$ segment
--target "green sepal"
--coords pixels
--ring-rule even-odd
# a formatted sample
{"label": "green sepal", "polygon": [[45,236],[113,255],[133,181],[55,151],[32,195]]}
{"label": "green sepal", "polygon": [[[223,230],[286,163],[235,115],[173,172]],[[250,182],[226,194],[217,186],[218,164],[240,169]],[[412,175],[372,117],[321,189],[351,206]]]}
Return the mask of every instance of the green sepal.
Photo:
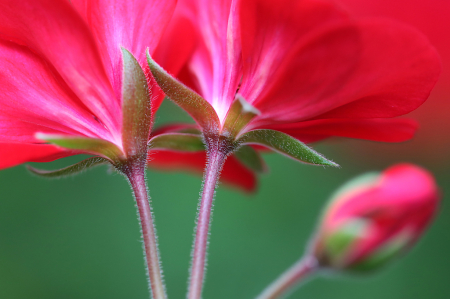
{"label": "green sepal", "polygon": [[411,242],[412,238],[411,234],[406,232],[400,234],[378,249],[374,252],[370,253],[368,257],[364,258],[363,260],[351,266],[349,270],[354,271],[363,272],[372,271],[377,269],[387,264],[392,260],[402,254]]}
{"label": "green sepal", "polygon": [[95,166],[106,164],[110,164],[109,160],[105,159],[101,157],[93,157],[86,159],[75,164],[58,170],[43,170],[37,169],[31,166],[27,165],[26,166],[29,171],[34,174],[41,177],[52,178],[56,178],[73,175],[77,174]]}
{"label": "green sepal", "polygon": [[149,149],[153,150],[158,149],[178,151],[187,151],[191,152],[200,151],[204,151],[205,147],[202,139],[200,135],[193,134],[179,133],[166,133],[155,136],[151,139],[149,143]]}
{"label": "green sepal", "polygon": [[151,71],[155,79],[159,86],[168,97],[179,106],[193,117],[193,118],[204,131],[213,134],[218,134],[220,126],[220,121],[217,114],[212,106],[204,99],[199,95],[169,74],[152,59],[147,49],[147,60]]}
{"label": "green sepal", "polygon": [[85,153],[89,153],[101,156],[108,159],[113,162],[117,162],[125,159],[121,150],[114,144],[108,141],[101,139],[92,138],[84,137],[77,137],[61,135],[50,134],[36,133],[36,138],[40,139],[61,147],[69,149],[81,151]]}
{"label": "green sepal", "polygon": [[235,99],[227,113],[222,131],[223,136],[235,138],[244,127],[256,116],[260,114],[260,111],[258,110],[245,100],[241,95],[237,94]]}
{"label": "green sepal", "polygon": [[351,252],[352,246],[356,240],[360,239],[364,234],[367,228],[368,224],[366,220],[362,219],[353,219],[340,226],[338,229],[325,237],[324,248],[323,247],[326,262],[330,264],[325,266],[329,266],[339,268],[345,268],[349,257],[353,253]]}
{"label": "green sepal", "polygon": [[238,150],[234,152],[234,154],[238,159],[240,161],[246,166],[253,171],[258,173],[262,173],[267,171],[267,166],[259,153],[252,147],[247,145],[242,145]]}
{"label": "green sepal", "polygon": [[329,160],[300,141],[284,133],[278,131],[266,129],[259,130],[253,130],[242,135],[236,142],[240,144],[255,144],[262,145],[289,157],[298,161],[309,164],[327,166],[339,167],[339,165]]}
{"label": "green sepal", "polygon": [[151,126],[151,97],[147,82],[146,76],[139,63],[131,53],[122,47],[123,65],[122,94],[122,104],[123,118],[122,133],[124,152],[128,157],[132,157],[140,155],[146,155],[148,138]]}

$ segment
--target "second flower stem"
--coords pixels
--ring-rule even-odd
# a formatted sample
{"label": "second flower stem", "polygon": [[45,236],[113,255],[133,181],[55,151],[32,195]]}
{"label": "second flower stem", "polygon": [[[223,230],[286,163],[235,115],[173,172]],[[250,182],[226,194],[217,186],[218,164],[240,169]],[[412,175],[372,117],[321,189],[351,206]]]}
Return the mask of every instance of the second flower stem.
{"label": "second flower stem", "polygon": [[208,146],[208,161],[204,177],[204,182],[199,210],[193,251],[189,287],[187,299],[201,299],[204,277],[207,252],[211,214],[215,190],[220,174],[228,153],[225,146],[221,146],[221,141],[210,142]]}

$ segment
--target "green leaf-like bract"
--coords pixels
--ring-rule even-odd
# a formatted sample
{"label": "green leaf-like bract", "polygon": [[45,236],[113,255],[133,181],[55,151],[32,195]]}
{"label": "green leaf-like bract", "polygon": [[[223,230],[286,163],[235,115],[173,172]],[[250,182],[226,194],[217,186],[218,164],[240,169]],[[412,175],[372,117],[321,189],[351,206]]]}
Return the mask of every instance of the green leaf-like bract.
{"label": "green leaf-like bract", "polygon": [[362,219],[352,219],[342,225],[336,230],[327,237],[325,241],[325,254],[330,265],[326,265],[331,267],[341,268],[345,267],[349,257],[352,253],[351,250],[354,243],[363,236],[369,224],[366,220]]}
{"label": "green leaf-like bract", "polygon": [[122,101],[123,121],[122,130],[122,134],[124,151],[128,158],[138,155],[146,155],[148,138],[151,126],[151,99],[146,77],[139,63],[128,50],[122,48],[123,62]]}
{"label": "green leaf-like bract", "polygon": [[37,169],[26,164],[27,169],[32,173],[41,177],[54,178],[73,175],[81,172],[89,168],[100,165],[109,163],[108,160],[101,157],[91,157],[75,164],[58,170],[43,170]]}
{"label": "green leaf-like bract", "polygon": [[235,156],[246,166],[250,169],[258,173],[261,173],[266,171],[267,170],[267,166],[266,166],[264,161],[258,152],[252,147],[247,145],[242,145],[238,150],[234,152]]}
{"label": "green leaf-like bract", "polygon": [[206,100],[169,74],[151,58],[147,48],[147,60],[152,73],[159,86],[168,97],[185,111],[190,114],[202,129],[206,132],[213,134],[218,134],[220,126],[220,121],[214,109]]}
{"label": "green leaf-like bract", "polygon": [[38,133],[36,136],[39,139],[47,141],[58,146],[63,147],[68,149],[79,150],[83,152],[87,152],[107,158],[113,162],[117,162],[124,159],[122,151],[114,144],[106,140],[93,138],[61,135],[47,134]]}
{"label": "green leaf-like bract", "polygon": [[242,135],[237,141],[239,144],[257,144],[262,145],[289,157],[298,161],[309,164],[338,167],[339,165],[329,160],[300,141],[284,133],[278,131],[265,129],[253,130]]}
{"label": "green leaf-like bract", "polygon": [[191,152],[200,151],[204,151],[205,147],[202,139],[200,135],[183,133],[167,133],[165,134],[157,135],[150,140],[149,145],[150,149],[158,149],[178,151],[187,151]]}
{"label": "green leaf-like bract", "polygon": [[222,131],[222,135],[229,137],[235,138],[246,125],[256,116],[260,114],[260,112],[243,98],[241,95],[237,94],[235,99],[227,113]]}

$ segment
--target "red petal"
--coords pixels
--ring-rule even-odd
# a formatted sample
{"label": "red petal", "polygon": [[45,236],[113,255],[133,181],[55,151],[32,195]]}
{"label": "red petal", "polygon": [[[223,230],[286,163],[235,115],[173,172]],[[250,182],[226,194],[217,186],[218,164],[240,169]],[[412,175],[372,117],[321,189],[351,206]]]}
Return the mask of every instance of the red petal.
{"label": "red petal", "polygon": [[196,33],[192,23],[185,17],[176,13],[172,19],[161,40],[152,56],[158,64],[164,68],[169,73],[175,76],[177,76],[189,57],[191,56],[197,42]]}
{"label": "red petal", "polygon": [[35,134],[41,132],[45,132],[49,134],[65,134],[66,132],[59,131],[50,129],[47,127],[40,126],[33,123],[29,123],[16,120],[18,119],[12,118],[4,117],[0,115],[0,142],[4,142],[35,143],[42,143],[42,141],[36,138],[35,139]]}
{"label": "red petal", "polygon": [[386,142],[400,142],[408,140],[412,138],[417,130],[418,124],[414,120],[408,119],[328,119],[326,120],[319,120],[307,121],[298,123],[269,126],[271,129],[281,131],[298,139],[303,142],[308,143],[314,142],[331,137],[335,136]]}
{"label": "red petal", "polygon": [[2,157],[0,160],[0,169],[11,167],[24,163],[29,162],[49,162],[61,158],[77,154],[77,153],[59,148],[52,145],[36,144],[3,143],[0,143],[0,157]]}
{"label": "red petal", "polygon": [[412,111],[424,102],[435,83],[439,74],[440,64],[435,51],[421,34],[409,27],[385,20],[357,22],[348,19],[338,10],[329,4],[318,1],[252,1],[241,1],[240,12],[244,69],[244,76],[240,93],[263,113],[252,127],[261,126],[275,122],[294,122],[315,118],[373,118],[398,116]]}
{"label": "red petal", "polygon": [[[178,12],[173,17],[167,29],[162,37],[160,42],[154,52],[153,57],[157,63],[173,76],[177,76],[182,68],[186,63],[187,59],[191,56],[194,49],[196,40],[195,33],[192,23]],[[152,90],[154,95],[155,90],[158,90],[158,97],[153,96],[152,105],[152,110],[154,114],[164,99],[164,94],[158,87]],[[152,82],[156,87],[157,85],[150,71],[147,63],[145,63],[149,79],[150,77]]]}
{"label": "red petal", "polygon": [[0,40],[0,56],[4,58],[0,60],[0,96],[0,140],[7,141],[37,142],[34,136],[36,132],[57,133],[62,133],[102,138],[112,140],[111,134],[95,118],[92,114],[77,98],[58,75],[41,59],[27,48],[13,43]]}
{"label": "red petal", "polygon": [[349,76],[356,63],[356,59],[359,49],[358,31],[349,23],[347,15],[328,2],[310,0],[304,1],[287,0],[275,1],[241,1],[240,10],[240,19],[244,75],[240,92],[248,101],[262,111],[261,118],[267,118],[291,121],[293,119],[300,120],[310,117],[312,113],[324,106],[328,107],[327,96],[335,91],[344,79]]}
{"label": "red petal", "polygon": [[120,134],[120,104],[115,98],[101,61],[100,55],[92,35],[85,23],[72,7],[69,1],[33,0],[16,1],[12,0],[0,1],[0,35],[7,40],[12,40],[21,44],[25,44],[40,56],[46,59],[49,63],[61,76],[67,84],[86,106],[114,133]]}
{"label": "red petal", "polygon": [[416,109],[427,99],[439,76],[441,67],[440,59],[436,51],[431,45],[427,38],[411,27],[387,20],[369,20],[360,23],[363,50],[358,70],[354,73],[354,77],[347,83],[343,94],[350,99],[350,103],[327,113],[319,118],[349,117],[354,118],[394,117],[408,113]]}
{"label": "red petal", "polygon": [[158,128],[152,131],[152,136],[155,136],[161,134],[175,132],[179,132],[183,130],[194,129],[200,130],[200,129],[197,125],[193,124],[179,123],[170,123],[172,124],[165,125]]}
{"label": "red petal", "polygon": [[[187,153],[183,152],[161,151],[151,151],[149,155],[148,166],[159,170],[167,170],[176,171],[181,170],[191,172],[202,175],[206,164],[206,152],[201,152]],[[242,165],[234,156],[230,156],[227,160],[221,173],[221,181],[226,184],[240,189],[247,192],[251,192],[255,191],[257,184],[255,174]]]}

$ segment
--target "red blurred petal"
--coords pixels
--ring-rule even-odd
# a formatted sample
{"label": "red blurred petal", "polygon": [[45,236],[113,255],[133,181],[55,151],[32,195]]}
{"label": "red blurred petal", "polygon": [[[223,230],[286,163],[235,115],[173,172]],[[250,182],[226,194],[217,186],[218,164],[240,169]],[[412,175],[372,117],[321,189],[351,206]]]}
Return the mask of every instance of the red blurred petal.
{"label": "red blurred petal", "polygon": [[308,143],[314,142],[334,136],[361,139],[384,142],[401,142],[411,139],[414,135],[417,129],[418,125],[416,121],[409,119],[327,119],[323,120],[317,120],[288,124],[269,126],[269,128],[283,132],[296,138],[303,142]]}
{"label": "red blurred petal", "polygon": [[36,144],[0,143],[0,169],[11,167],[24,163],[29,162],[49,162],[61,158],[77,154],[79,154],[75,152],[66,150],[56,147],[52,145]]}
{"label": "red blurred petal", "polygon": [[[152,56],[152,58],[168,72],[173,76],[177,76],[189,57],[191,56],[197,41],[195,32],[192,23],[186,18],[179,13],[175,13],[169,25],[161,39]],[[164,98],[164,93],[157,87],[160,94],[158,98],[154,98],[152,104],[152,111],[155,113]],[[152,80],[153,84],[157,85],[150,71],[147,63],[145,63],[148,76]]]}
{"label": "red blurred petal", "polygon": [[192,24],[188,19],[176,13],[172,19],[169,25],[161,39],[161,41],[156,48],[152,58],[169,73],[175,76],[177,75],[192,53],[197,41],[196,33]]}
{"label": "red blurred petal", "polygon": [[[202,175],[206,164],[206,152],[200,152],[189,153],[183,152],[160,151],[151,151],[149,155],[148,167],[160,170],[178,171],[179,170],[192,172],[199,175]],[[257,182],[255,174],[242,165],[234,156],[230,156],[226,161],[222,171],[220,180],[225,184],[235,187],[247,192],[252,192],[256,190]]]}

